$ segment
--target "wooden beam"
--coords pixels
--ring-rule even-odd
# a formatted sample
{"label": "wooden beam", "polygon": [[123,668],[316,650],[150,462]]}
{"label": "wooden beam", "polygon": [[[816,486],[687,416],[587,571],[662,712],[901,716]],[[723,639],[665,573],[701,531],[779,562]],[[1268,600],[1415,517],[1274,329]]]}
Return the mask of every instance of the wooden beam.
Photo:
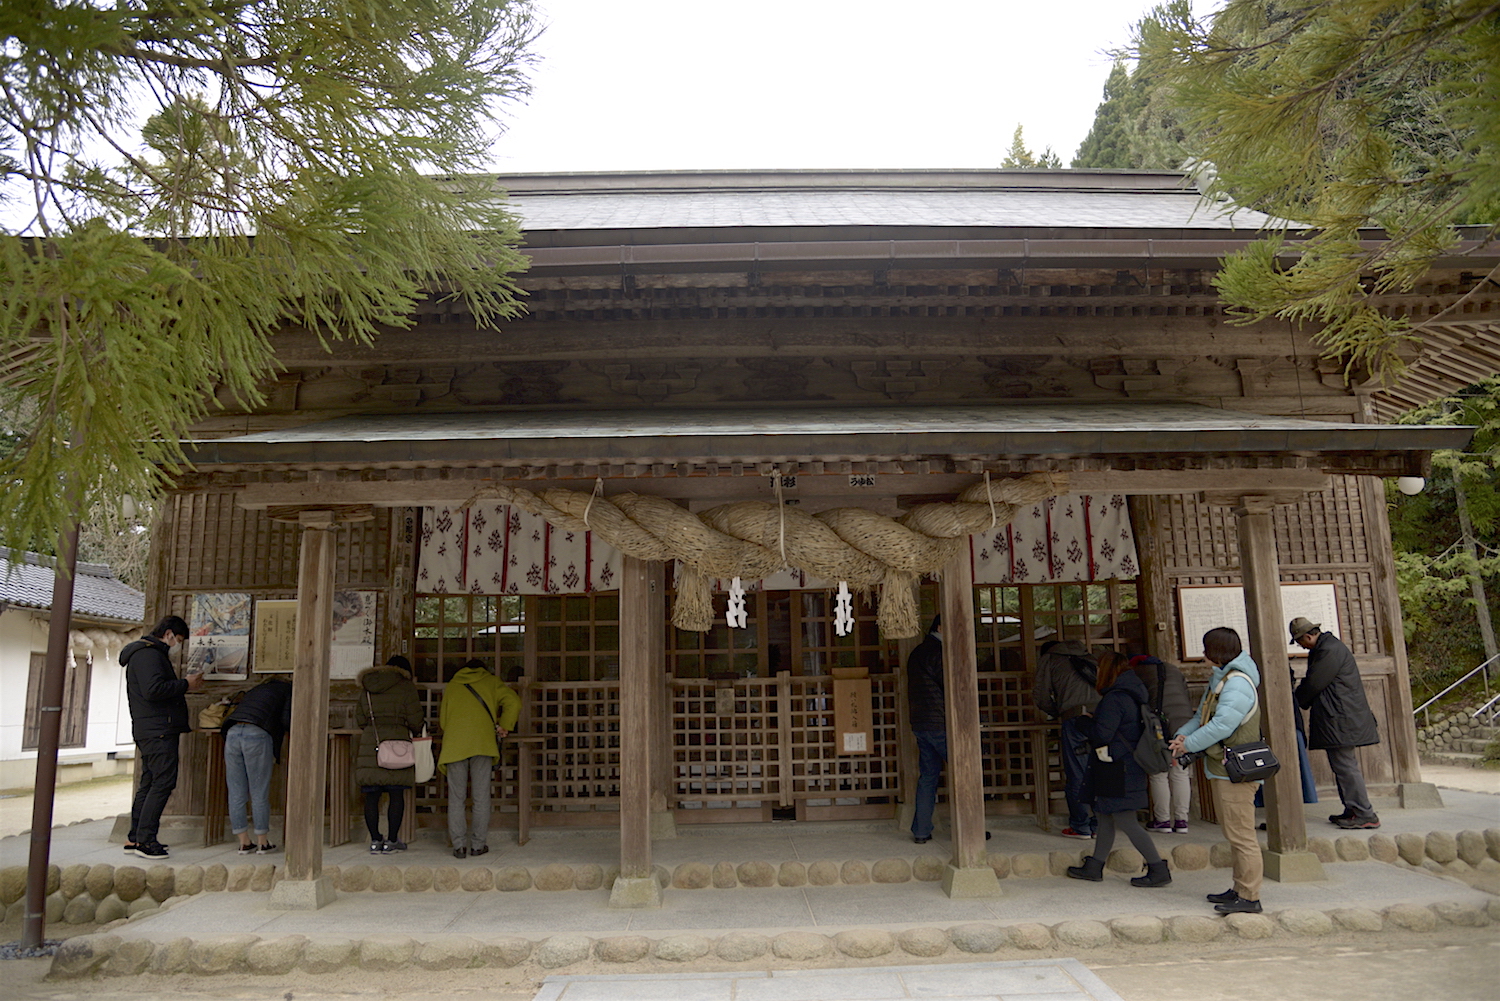
{"label": "wooden beam", "polygon": [[653,575],[651,563],[625,555],[621,571],[620,611],[621,639],[620,662],[620,832],[620,876],[626,879],[645,879],[652,876],[652,853],[650,833],[650,803],[653,749],[653,687],[658,683],[662,664],[653,655],[652,633],[660,631],[663,620],[663,595],[658,572]]}
{"label": "wooden beam", "polygon": [[[485,489],[508,484],[536,491],[553,486],[578,488],[578,481],[504,480],[492,471],[476,470],[490,475],[461,479],[311,481],[248,484],[237,493],[236,505],[247,510],[269,510],[286,518],[305,508],[349,508],[348,519],[356,518],[360,508],[383,507],[461,506],[484,496]],[[1198,470],[1076,470],[1067,472],[1069,492],[1141,496],[1195,494],[1210,488],[1230,506],[1245,492],[1285,491],[1316,492],[1328,489],[1331,477],[1317,469],[1273,468]],[[982,477],[967,473],[877,474],[872,486],[851,486],[848,474],[828,473],[817,475],[797,473],[797,486],[786,495],[799,500],[808,511],[822,509],[820,499],[855,502],[863,498],[918,496],[925,500],[950,499]],[[745,499],[771,500],[775,495],[769,477],[755,475],[629,480],[619,488],[639,493],[688,499],[697,507]]]}
{"label": "wooden beam", "polygon": [[961,870],[985,866],[985,827],[973,597],[973,580],[970,554],[964,549],[944,566],[940,581],[948,754],[948,791],[953,830],[953,865]]}
{"label": "wooden beam", "polygon": [[290,771],[286,807],[287,880],[312,882],[321,879],[326,780],[326,756],[334,583],[336,515],[326,511],[304,511],[299,519],[302,529],[298,587],[296,659],[293,678],[292,720],[288,759],[299,764]]}

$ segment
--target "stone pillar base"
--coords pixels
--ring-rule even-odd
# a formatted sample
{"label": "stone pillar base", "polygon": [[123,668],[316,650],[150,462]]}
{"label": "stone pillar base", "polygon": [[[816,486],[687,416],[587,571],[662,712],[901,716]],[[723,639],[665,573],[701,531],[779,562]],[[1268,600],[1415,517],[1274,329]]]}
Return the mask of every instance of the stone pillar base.
{"label": "stone pillar base", "polygon": [[1401,809],[1440,809],[1444,806],[1437,787],[1433,783],[1423,782],[1399,783],[1396,789]]}
{"label": "stone pillar base", "polygon": [[310,880],[283,879],[273,886],[267,907],[272,910],[293,911],[317,910],[336,899],[337,894],[331,879],[325,876]]}
{"label": "stone pillar base", "polygon": [[622,877],[615,878],[610,895],[609,906],[613,908],[632,909],[661,908],[663,901],[662,887],[655,876],[636,878]]}
{"label": "stone pillar base", "polygon": [[678,836],[675,821],[675,814],[670,810],[661,810],[650,813],[650,836],[652,840],[663,840],[674,839]]}
{"label": "stone pillar base", "polygon": [[942,881],[942,889],[951,899],[991,898],[1003,896],[1003,892],[993,869],[988,866],[968,868],[959,868],[950,863],[946,867]]}
{"label": "stone pillar base", "polygon": [[1284,883],[1322,881],[1327,878],[1322,865],[1316,855],[1309,851],[1285,852],[1278,852],[1262,848],[1262,856],[1264,868],[1264,877],[1269,880]]}

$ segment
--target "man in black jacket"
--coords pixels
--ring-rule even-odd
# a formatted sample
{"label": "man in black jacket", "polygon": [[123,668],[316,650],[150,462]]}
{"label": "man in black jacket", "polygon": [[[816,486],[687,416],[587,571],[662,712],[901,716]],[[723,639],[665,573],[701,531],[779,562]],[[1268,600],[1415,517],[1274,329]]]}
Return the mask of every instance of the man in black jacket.
{"label": "man in black jacket", "polygon": [[923,844],[932,840],[933,816],[939,782],[947,757],[945,689],[941,632],[941,615],[934,617],[927,635],[913,650],[908,659],[908,713],[919,756],[919,777],[914,797],[914,812],[911,830],[915,844]]}
{"label": "man in black jacket", "polygon": [[170,660],[170,652],[190,635],[186,621],[172,614],[162,619],[150,633],[122,649],[119,659],[126,672],[126,690],[139,766],[139,781],[132,805],[130,829],[124,851],[145,859],[160,861],[170,857],[167,848],[158,842],[160,817],[178,781],[179,735],[190,731],[185,693],[202,689],[202,675],[194,672],[179,680]]}
{"label": "man in black jacket", "polygon": [[[228,818],[239,843],[238,854],[269,854],[277,849],[269,840],[270,811],[269,794],[274,764],[280,761],[282,737],[290,729],[292,685],[289,679],[274,675],[245,694],[223,724],[225,772],[228,797]],[[254,822],[255,844],[250,839],[250,819]],[[251,805],[250,818],[246,814],[247,798]]]}
{"label": "man in black jacket", "polygon": [[1306,675],[1294,693],[1299,706],[1310,710],[1308,747],[1326,752],[1345,811],[1329,817],[1330,822],[1343,829],[1377,829],[1381,823],[1370,803],[1356,748],[1379,743],[1376,719],[1369,706],[1354,656],[1345,644],[1304,617],[1298,617],[1288,625],[1293,641],[1309,651]]}
{"label": "man in black jacket", "polygon": [[1091,750],[1093,712],[1101,697],[1094,687],[1098,663],[1082,642],[1075,640],[1048,641],[1042,645],[1035,678],[1033,696],[1035,708],[1048,719],[1060,719],[1059,755],[1064,774],[1068,824],[1061,832],[1064,837],[1093,839],[1098,821],[1086,800],[1085,784]]}

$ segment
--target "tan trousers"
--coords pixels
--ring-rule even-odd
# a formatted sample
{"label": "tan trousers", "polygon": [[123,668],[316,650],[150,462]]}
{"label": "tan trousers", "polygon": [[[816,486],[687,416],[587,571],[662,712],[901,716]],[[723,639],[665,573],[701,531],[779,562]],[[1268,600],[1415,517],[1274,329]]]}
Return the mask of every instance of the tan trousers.
{"label": "tan trousers", "polygon": [[1226,780],[1212,779],[1209,784],[1213,792],[1215,807],[1223,834],[1233,850],[1233,888],[1242,899],[1259,900],[1263,877],[1263,862],[1260,845],[1256,832],[1254,798],[1260,782],[1233,783]]}

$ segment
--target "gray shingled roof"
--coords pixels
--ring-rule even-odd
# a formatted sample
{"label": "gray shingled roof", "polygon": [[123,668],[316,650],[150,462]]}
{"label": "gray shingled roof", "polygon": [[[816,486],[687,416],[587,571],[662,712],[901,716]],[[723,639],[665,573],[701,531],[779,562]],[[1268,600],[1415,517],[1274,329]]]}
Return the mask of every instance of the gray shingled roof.
{"label": "gray shingled roof", "polygon": [[[118,580],[108,565],[78,562],[74,583],[73,615],[91,618],[141,624],[145,613],[144,594]],[[0,603],[44,610],[51,608],[55,562],[54,558],[26,552],[18,560],[11,550],[0,548]]]}
{"label": "gray shingled roof", "polygon": [[1201,198],[1195,190],[1155,191],[1087,190],[1020,190],[993,188],[988,189],[800,190],[763,189],[582,192],[515,192],[511,198],[526,231],[762,227],[917,227],[1223,230],[1256,231],[1268,221],[1267,215],[1247,209],[1232,211]]}

